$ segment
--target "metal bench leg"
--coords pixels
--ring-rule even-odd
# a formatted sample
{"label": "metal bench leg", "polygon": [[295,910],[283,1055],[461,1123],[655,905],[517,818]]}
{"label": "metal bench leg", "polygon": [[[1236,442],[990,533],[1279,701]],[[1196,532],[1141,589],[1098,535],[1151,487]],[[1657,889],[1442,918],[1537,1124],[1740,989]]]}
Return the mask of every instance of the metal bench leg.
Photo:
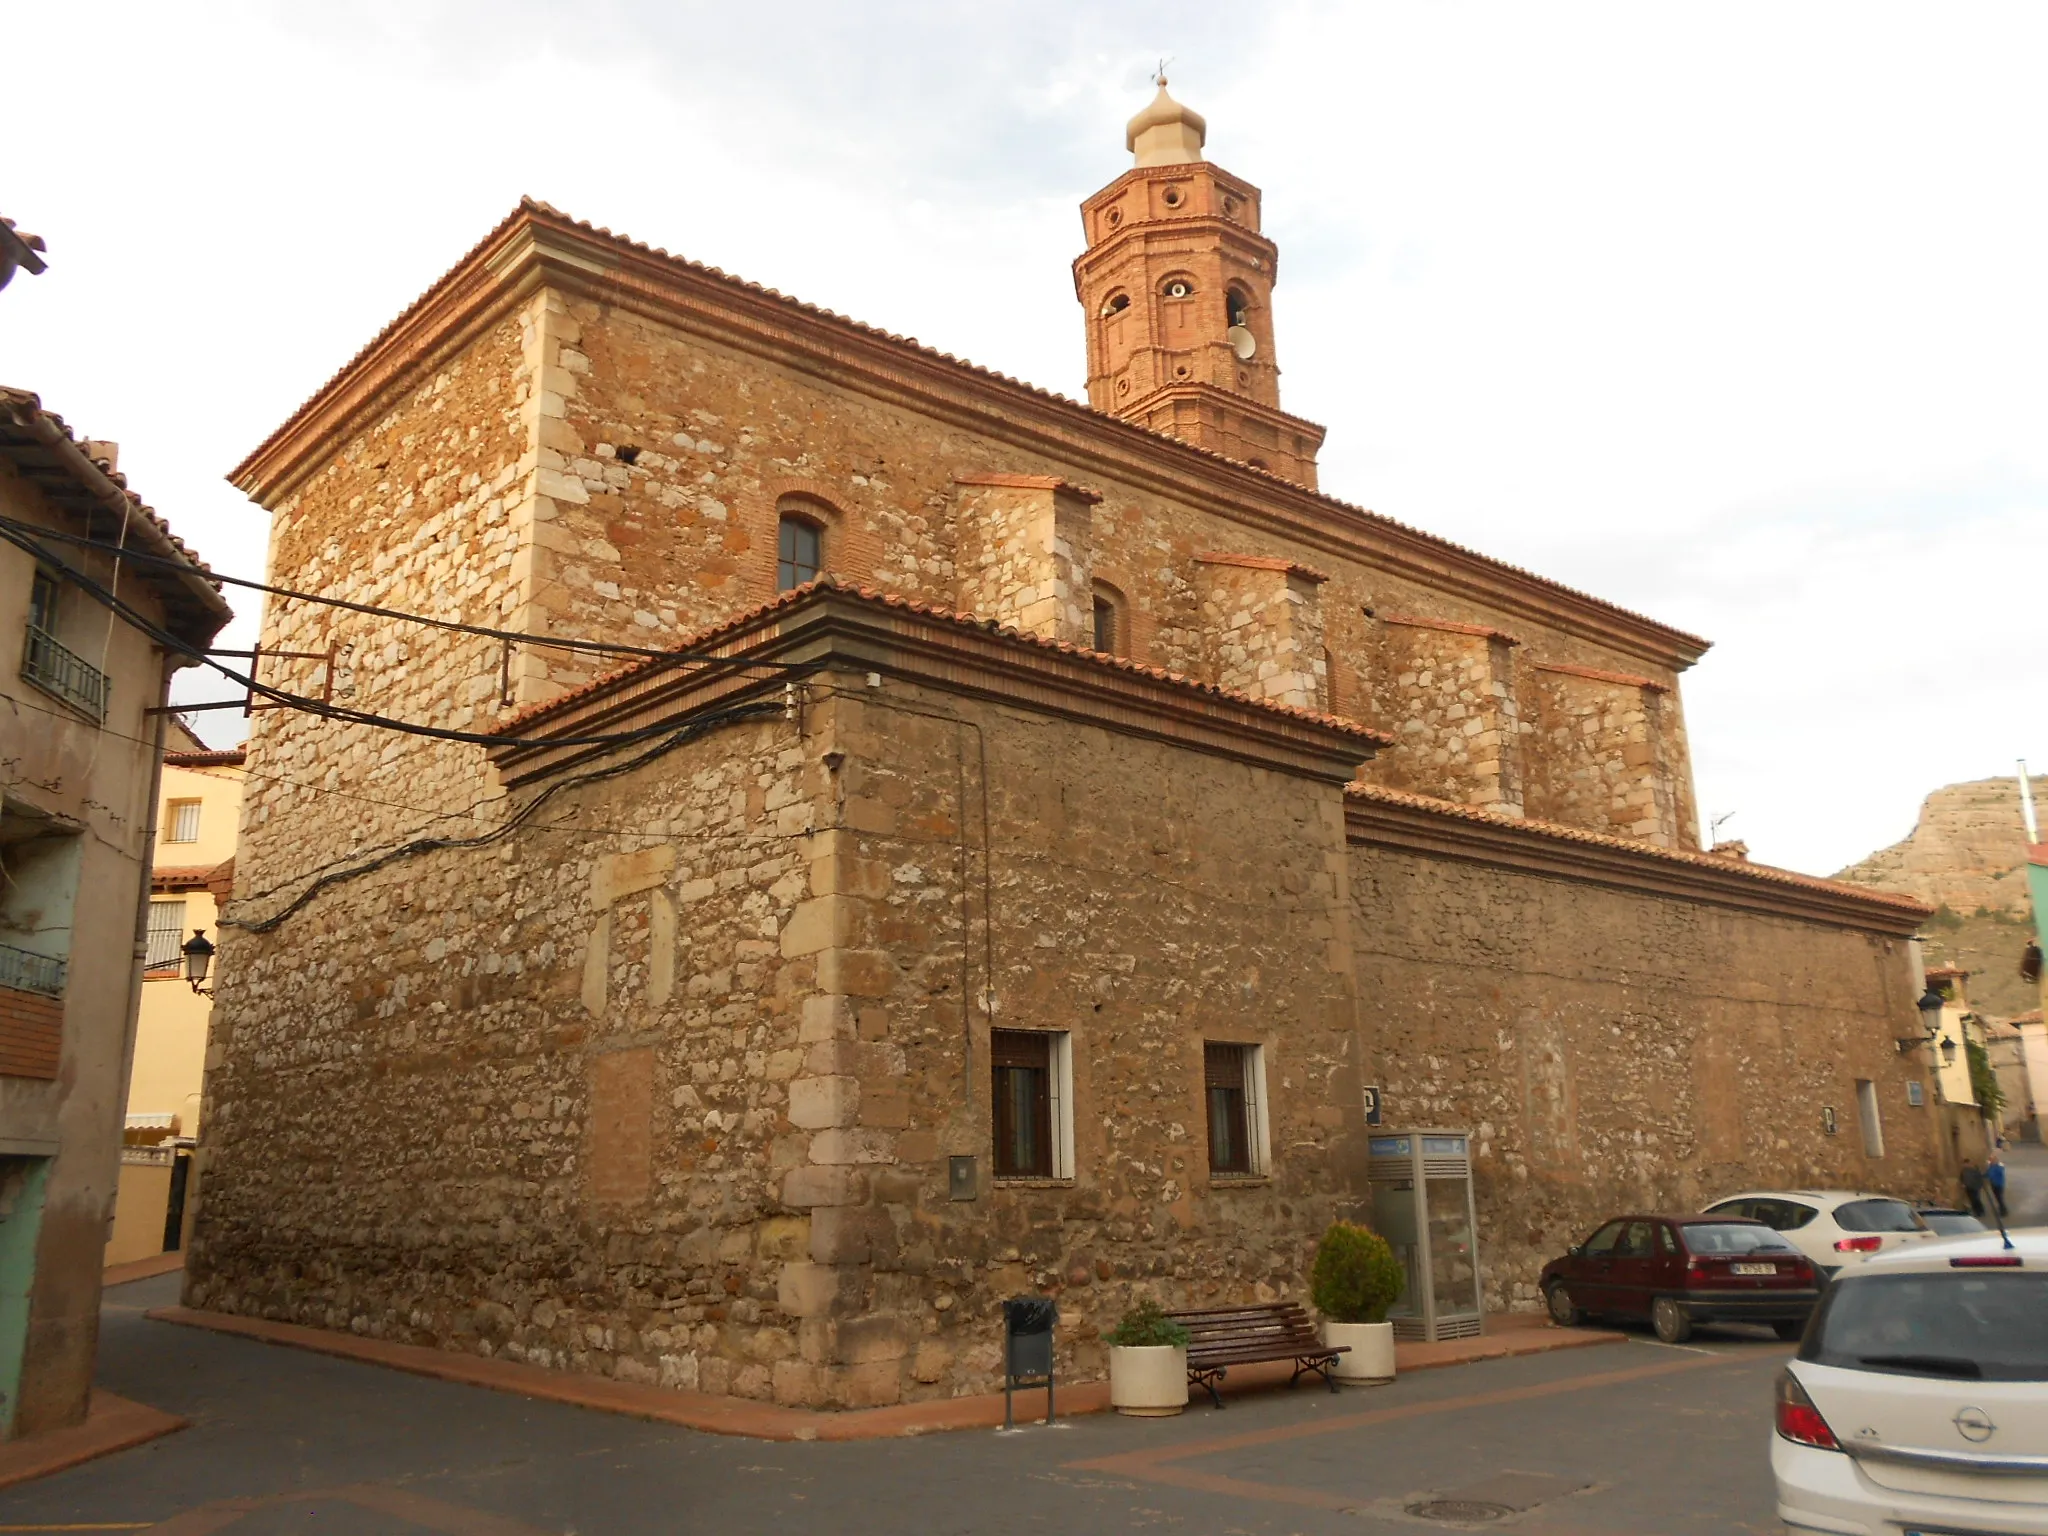
{"label": "metal bench leg", "polygon": [[1224,1407],[1217,1389],[1217,1384],[1227,1373],[1227,1368],[1218,1368],[1211,1370],[1190,1370],[1189,1375],[1191,1383],[1204,1389],[1209,1393],[1214,1407],[1220,1410]]}

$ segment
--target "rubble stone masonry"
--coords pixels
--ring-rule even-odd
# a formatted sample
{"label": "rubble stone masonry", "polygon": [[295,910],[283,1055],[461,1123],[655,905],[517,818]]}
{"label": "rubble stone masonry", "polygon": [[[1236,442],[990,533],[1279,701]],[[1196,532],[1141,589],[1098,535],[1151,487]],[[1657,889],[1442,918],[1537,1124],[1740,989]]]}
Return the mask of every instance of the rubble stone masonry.
{"label": "rubble stone masonry", "polygon": [[[1474,1126],[1490,1298],[1526,1307],[1535,1268],[1615,1200],[1680,1204],[1735,1184],[1831,1178],[1931,1190],[1938,1153],[1906,1108],[1893,1036],[1912,1030],[1908,934],[1921,908],[1699,854],[1676,678],[1704,643],[1263,475],[525,205],[237,471],[272,514],[271,579],[367,604],[553,638],[716,653],[617,672],[622,654],[470,635],[278,599],[266,607],[264,679],[494,743],[432,740],[281,709],[255,716],[233,903],[222,933],[190,1303],[781,1403],[854,1406],[993,1386],[999,1299],[1029,1289],[1061,1297],[1063,1371],[1098,1375],[1101,1331],[1138,1294],[1182,1304],[1300,1296],[1313,1240],[1331,1217],[1365,1210],[1360,1086],[1383,1085],[1390,1118]],[[1059,1179],[991,1177],[990,1029],[1052,1030],[1070,1037],[1073,1164]],[[1271,1161],[1252,1178],[1209,1175],[1201,1082],[1205,1039],[1263,1047]],[[776,522],[793,511],[821,527],[828,584],[776,598]],[[1852,1108],[1858,1076],[1884,1085],[1888,1160],[1862,1167]],[[1091,654],[1091,591],[1115,593],[1120,661]],[[947,1197],[951,1156],[977,1159],[976,1199]],[[699,736],[578,739],[682,726],[737,708]]]}

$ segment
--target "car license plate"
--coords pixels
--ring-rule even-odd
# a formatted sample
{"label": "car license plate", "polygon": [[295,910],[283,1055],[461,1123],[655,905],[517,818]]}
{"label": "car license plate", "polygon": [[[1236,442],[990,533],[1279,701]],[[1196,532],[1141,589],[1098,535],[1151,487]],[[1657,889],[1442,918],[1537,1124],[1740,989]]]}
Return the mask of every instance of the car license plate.
{"label": "car license plate", "polygon": [[1774,1263],[1733,1263],[1730,1270],[1735,1275],[1748,1276],[1774,1275],[1778,1272]]}

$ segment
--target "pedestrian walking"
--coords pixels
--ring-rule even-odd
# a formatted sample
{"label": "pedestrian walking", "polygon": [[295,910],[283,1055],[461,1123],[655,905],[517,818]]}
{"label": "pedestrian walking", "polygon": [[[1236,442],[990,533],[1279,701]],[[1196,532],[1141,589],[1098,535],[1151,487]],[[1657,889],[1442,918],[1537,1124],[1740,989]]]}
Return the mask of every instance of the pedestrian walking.
{"label": "pedestrian walking", "polygon": [[1985,1186],[1985,1175],[1971,1159],[1964,1159],[1960,1173],[1960,1182],[1972,1215],[1980,1217],[1984,1214],[1983,1193]]}
{"label": "pedestrian walking", "polygon": [[2007,1213],[2005,1194],[2006,1175],[2007,1171],[2000,1152],[1994,1149],[1989,1156],[1984,1173],[1984,1181],[1990,1200],[1994,1203],[1998,1217],[2003,1220]]}

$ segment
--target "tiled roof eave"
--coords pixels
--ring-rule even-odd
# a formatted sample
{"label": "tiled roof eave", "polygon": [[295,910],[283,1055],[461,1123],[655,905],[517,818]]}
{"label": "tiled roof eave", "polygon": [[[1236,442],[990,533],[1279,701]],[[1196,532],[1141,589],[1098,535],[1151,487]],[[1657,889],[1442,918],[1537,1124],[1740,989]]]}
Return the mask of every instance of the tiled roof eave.
{"label": "tiled roof eave", "polygon": [[911,686],[1095,724],[1110,730],[1317,778],[1339,787],[1390,738],[1352,721],[1265,701],[985,621],[835,582],[816,582],[762,605],[690,646],[694,658],[724,663],[684,670],[662,657],[633,665],[561,698],[522,711],[497,727],[506,742],[491,753],[507,784],[523,783],[612,750],[581,738],[641,730],[780,692],[784,674],[756,675],[765,661],[835,673],[877,673]]}
{"label": "tiled roof eave", "polygon": [[[1914,899],[1709,853],[1668,848],[1607,833],[1517,817],[1483,808],[1358,782],[1346,788],[1355,828],[1362,833],[1373,818],[1431,825],[1445,834],[1443,852],[1462,846],[1466,856],[1492,857],[1511,864],[1523,853],[1531,873],[1549,873],[1747,907],[1874,930],[1899,938],[1908,938],[1933,910]],[[1417,846],[1434,841],[1425,835]]]}

